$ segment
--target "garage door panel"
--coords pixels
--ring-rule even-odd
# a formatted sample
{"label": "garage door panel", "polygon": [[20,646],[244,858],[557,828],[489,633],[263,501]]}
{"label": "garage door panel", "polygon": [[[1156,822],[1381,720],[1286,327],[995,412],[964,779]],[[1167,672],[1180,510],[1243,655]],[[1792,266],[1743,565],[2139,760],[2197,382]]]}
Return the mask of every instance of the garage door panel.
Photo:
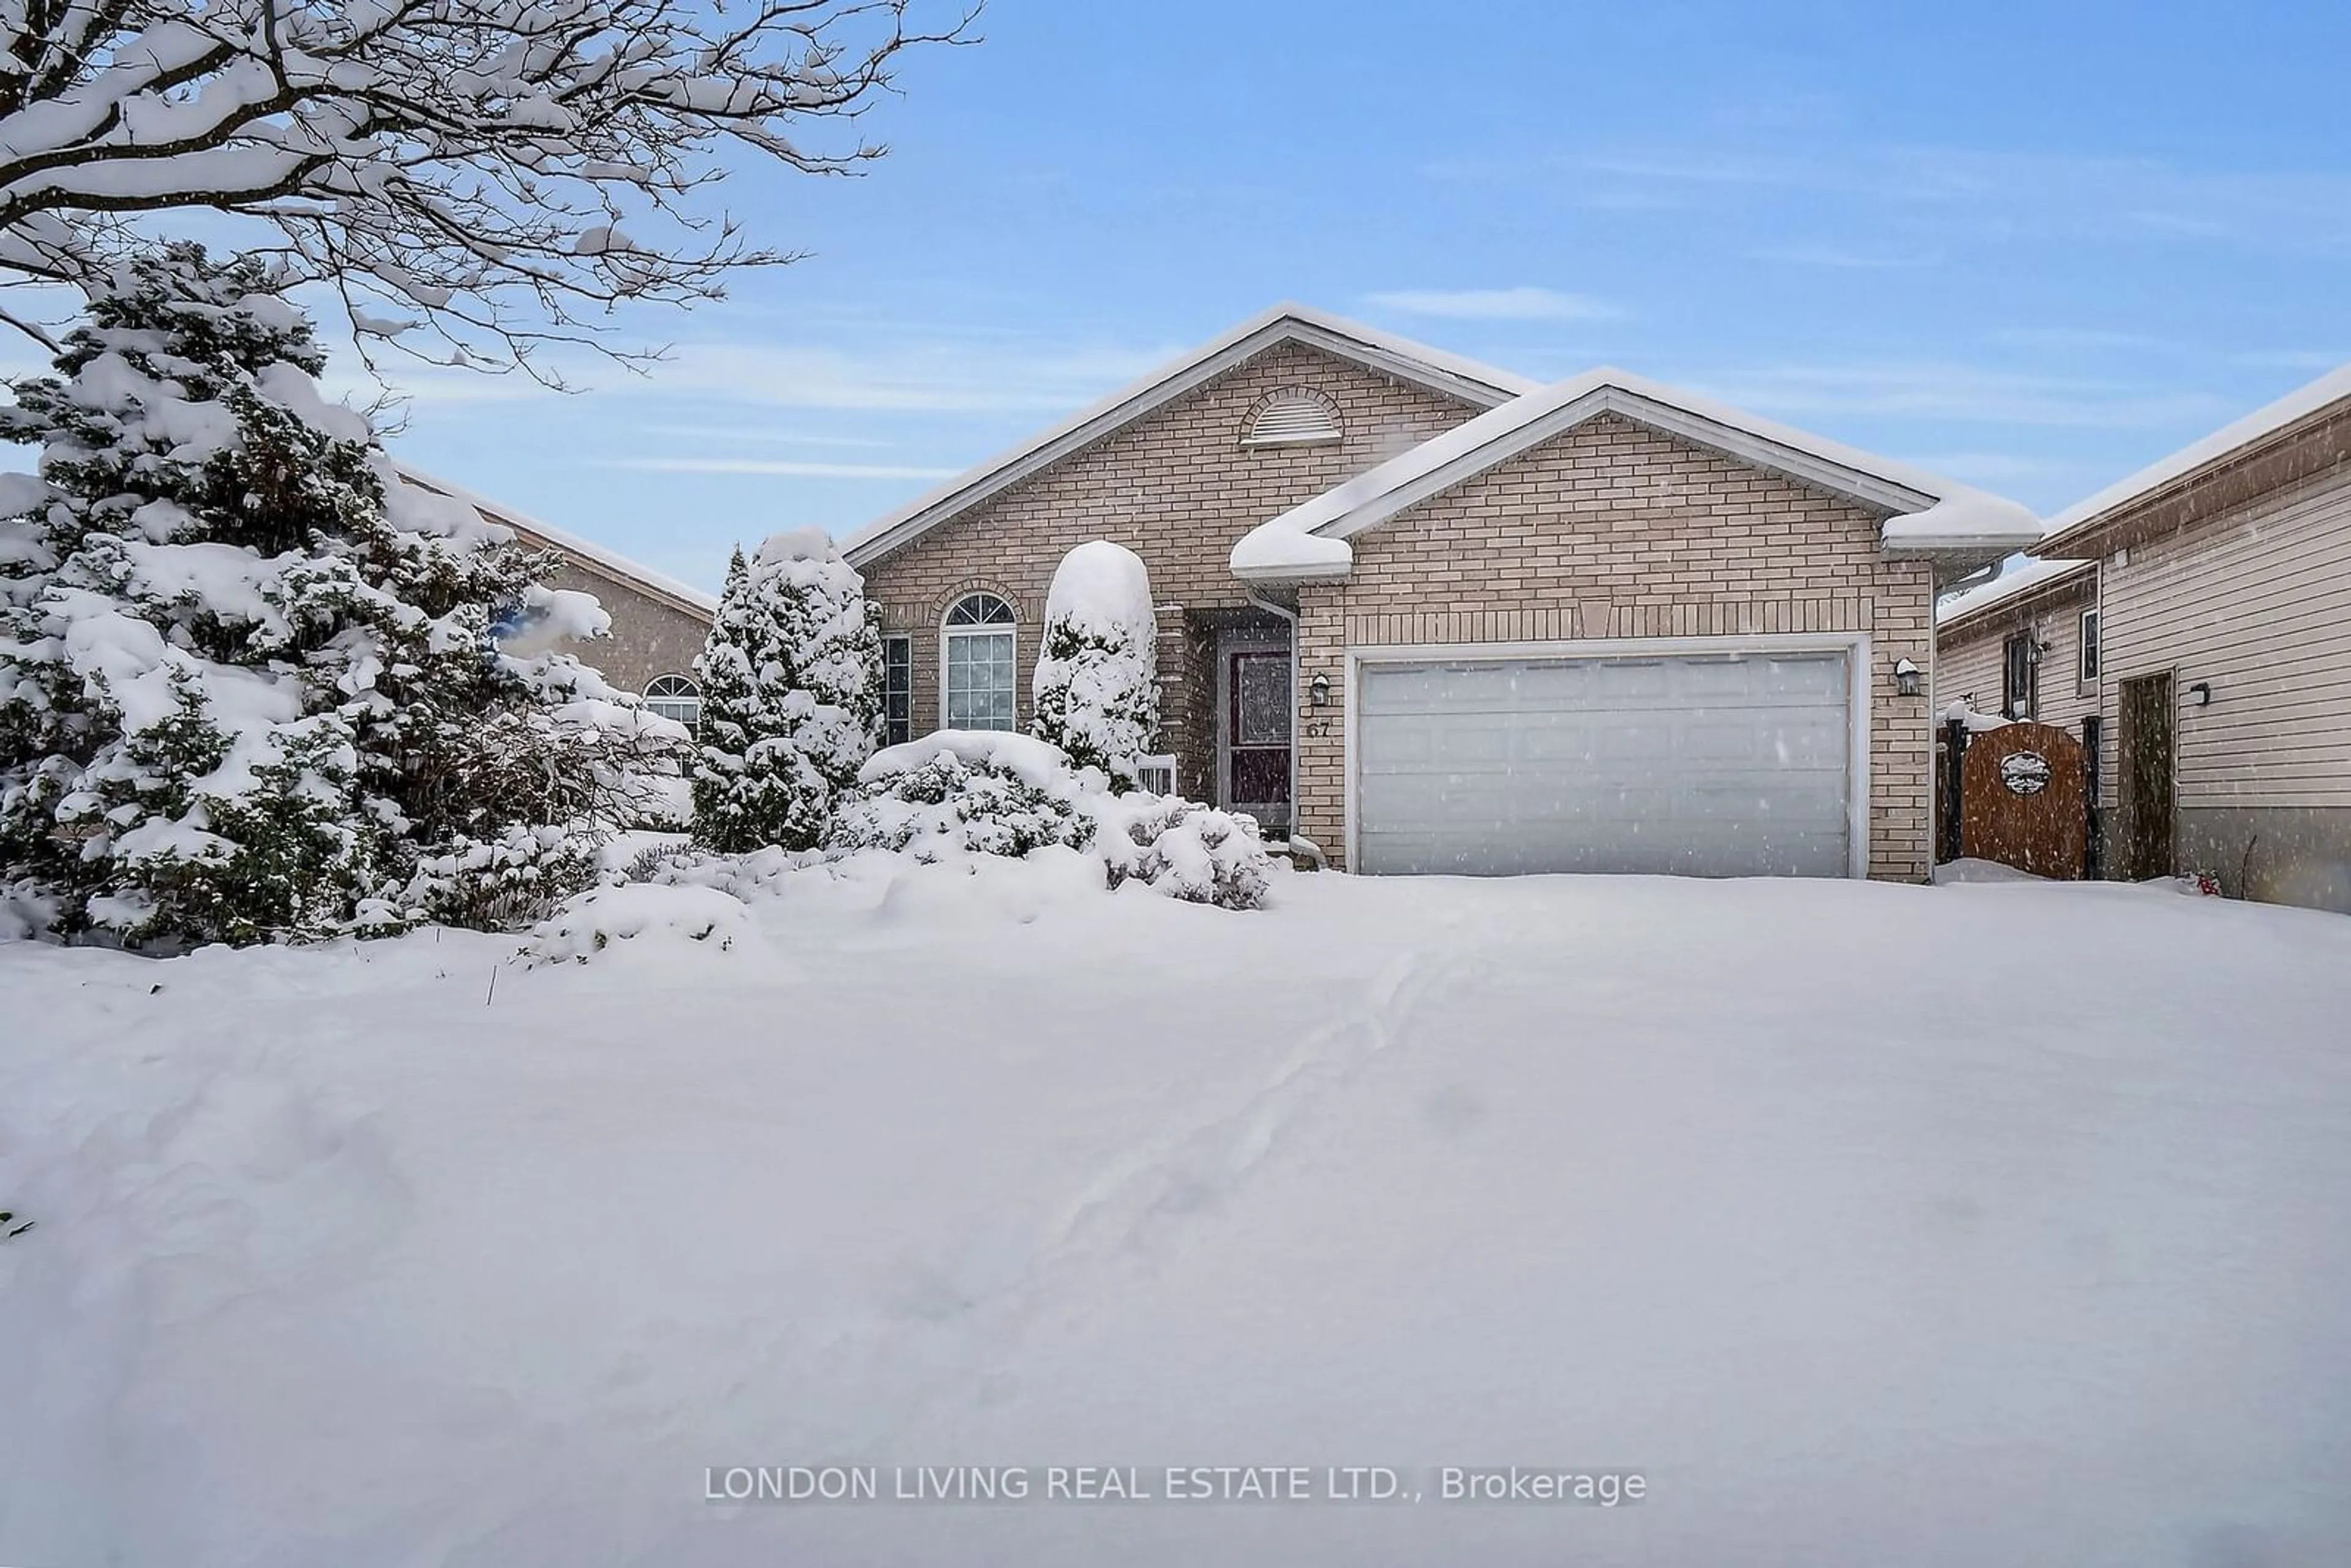
{"label": "garage door panel", "polygon": [[1844,875],[1849,868],[1850,663],[1843,653],[1787,655],[1549,659],[1363,666],[1357,689],[1357,860],[1365,871],[1494,874],[1525,871]]}

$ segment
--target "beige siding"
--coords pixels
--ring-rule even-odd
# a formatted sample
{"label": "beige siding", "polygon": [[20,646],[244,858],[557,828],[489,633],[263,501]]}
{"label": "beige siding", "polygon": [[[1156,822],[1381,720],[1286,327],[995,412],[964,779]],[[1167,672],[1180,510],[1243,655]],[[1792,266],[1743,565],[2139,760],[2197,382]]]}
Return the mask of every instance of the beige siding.
{"label": "beige siding", "polygon": [[[2351,470],[2339,469],[2229,510],[2218,517],[2106,558],[2102,570],[2105,655],[2101,703],[2111,728],[2122,679],[2173,668],[2181,699],[2177,730],[2178,801],[2181,809],[2351,807]],[[2209,682],[2214,692],[2209,707],[2191,705],[2186,688]],[[2114,798],[2114,747],[2108,747],[2102,794]]]}
{"label": "beige siding", "polygon": [[[1029,687],[1046,594],[1060,559],[1076,544],[1102,538],[1134,549],[1147,563],[1155,601],[1196,612],[1250,613],[1248,588],[1228,570],[1230,548],[1256,525],[1472,416],[1477,408],[1292,342],[1274,347],[930,530],[863,570],[868,597],[883,607],[885,629],[913,642],[913,726],[918,735],[937,727],[940,697],[939,625],[950,603],[965,592],[983,588],[1004,595],[1016,610],[1019,723],[1030,720]],[[1215,653],[1198,622],[1161,615],[1162,746],[1179,756],[1179,787],[1197,798],[1213,798]],[[1323,393],[1341,409],[1344,438],[1337,444],[1244,447],[1244,427],[1254,406],[1269,393],[1294,385]]]}
{"label": "beige siding", "polygon": [[2079,593],[2032,606],[2026,617],[2006,616],[1979,626],[1964,638],[1939,643],[1935,704],[1937,712],[1965,697],[1978,713],[1998,714],[2002,705],[2004,644],[2009,636],[2026,627],[2047,650],[2042,656],[2036,692],[2039,720],[2081,737],[2083,717],[2099,712],[2098,683],[2080,680],[2080,616],[2094,604],[2086,585]]}
{"label": "beige siding", "polygon": [[[1904,656],[1932,673],[1931,569],[1924,562],[1888,559],[1879,549],[1880,514],[1609,414],[1529,450],[1353,538],[1356,563],[1349,579],[1301,591],[1301,685],[1322,673],[1340,690],[1349,647],[1600,638],[1826,632],[1867,634],[1870,728],[1869,874],[1891,880],[1922,881],[1930,867],[1928,701],[1895,695],[1890,668]],[[1339,860],[1343,854],[1345,713],[1301,706],[1298,777],[1300,829]]]}

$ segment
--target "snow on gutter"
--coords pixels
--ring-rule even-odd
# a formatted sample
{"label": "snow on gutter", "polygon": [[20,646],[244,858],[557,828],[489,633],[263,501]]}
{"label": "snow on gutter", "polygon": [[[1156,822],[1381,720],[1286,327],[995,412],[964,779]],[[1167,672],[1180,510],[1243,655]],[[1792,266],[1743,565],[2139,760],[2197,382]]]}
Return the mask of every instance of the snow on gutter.
{"label": "snow on gutter", "polygon": [[2040,541],[2044,529],[2023,506],[1920,469],[1868,454],[1613,368],[1600,368],[1532,392],[1483,413],[1259,526],[1233,547],[1230,570],[1249,581],[1295,581],[1343,577],[1353,566],[1348,537],[1585,420],[1610,412],[1891,511],[1881,535],[1886,549],[1907,551],[2013,551]]}
{"label": "snow on gutter", "polygon": [[2043,544],[2062,547],[2063,538],[2105,519],[2105,515],[2187,477],[2247,446],[2283,431],[2351,397],[2351,364],[2346,364],[2086,497],[2050,519]]}
{"label": "snow on gutter", "polygon": [[2076,579],[2085,579],[2095,568],[2095,561],[2031,559],[1990,581],[1947,599],[1938,608],[1936,618],[1938,627],[1947,629],[1961,621],[1998,608],[2033,591],[2063,586]]}

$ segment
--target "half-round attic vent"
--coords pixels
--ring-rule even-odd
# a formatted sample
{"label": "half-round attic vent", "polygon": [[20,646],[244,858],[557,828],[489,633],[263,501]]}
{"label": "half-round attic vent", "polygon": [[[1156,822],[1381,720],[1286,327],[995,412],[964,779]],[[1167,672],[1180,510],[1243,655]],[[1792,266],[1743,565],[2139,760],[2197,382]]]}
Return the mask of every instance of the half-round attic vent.
{"label": "half-round attic vent", "polygon": [[1291,387],[1277,391],[1258,401],[1245,424],[1241,444],[1247,446],[1290,446],[1322,444],[1339,442],[1343,433],[1338,406],[1326,395],[1307,388]]}

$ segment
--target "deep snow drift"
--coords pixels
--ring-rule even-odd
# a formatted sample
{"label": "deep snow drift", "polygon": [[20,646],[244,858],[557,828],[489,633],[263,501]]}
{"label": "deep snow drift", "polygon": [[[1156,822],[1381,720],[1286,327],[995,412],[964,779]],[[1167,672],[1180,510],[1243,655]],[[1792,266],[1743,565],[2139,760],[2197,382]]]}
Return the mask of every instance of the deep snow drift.
{"label": "deep snow drift", "polygon": [[[1279,875],[1273,909],[1244,915],[1086,886],[1078,856],[1049,851],[1024,866],[791,873],[726,946],[666,936],[657,916],[582,964],[502,965],[515,943],[455,932],[323,951],[206,952],[169,963],[0,943],[7,1091],[0,1099],[0,1204],[39,1221],[0,1257],[0,1562],[49,1564],[449,1564],[1455,1563],[2246,1565],[2335,1562],[2351,1527],[2351,920],[2131,888],[1543,878],[1476,883]],[[1638,1505],[707,1502],[706,1470],[824,1464],[893,1466],[1301,1466],[1527,1467],[1640,1472]]]}

